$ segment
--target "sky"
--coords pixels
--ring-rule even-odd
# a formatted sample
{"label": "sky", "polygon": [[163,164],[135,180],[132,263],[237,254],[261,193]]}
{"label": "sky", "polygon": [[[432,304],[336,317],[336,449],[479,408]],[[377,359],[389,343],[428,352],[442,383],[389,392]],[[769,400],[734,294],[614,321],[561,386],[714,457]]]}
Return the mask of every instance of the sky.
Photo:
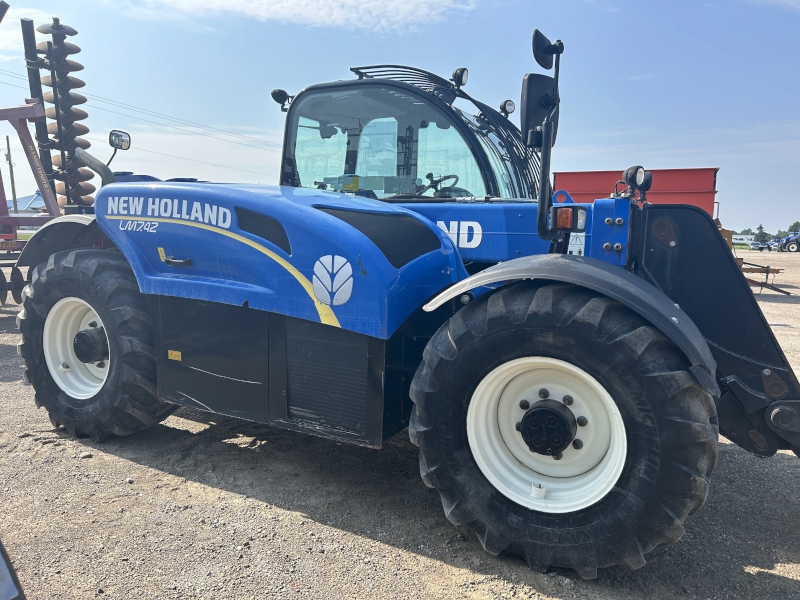
{"label": "sky", "polygon": [[[56,16],[80,33],[70,40],[83,49],[74,59],[84,65],[86,105],[93,154],[105,161],[112,153],[106,142],[110,128],[130,131],[134,145],[114,158],[113,168],[162,177],[192,177],[220,181],[276,184],[285,115],[269,96],[274,87],[294,94],[310,84],[352,78],[349,67],[385,63],[412,65],[449,77],[455,67],[469,67],[468,93],[495,107],[508,97],[518,103],[522,78],[526,72],[542,72],[531,55],[531,31],[536,27],[565,44],[561,75],[561,115],[553,162],[554,171],[623,169],[639,163],[649,169],[719,167],[717,200],[723,226],[737,231],[762,224],[773,233],[800,219],[800,189],[793,179],[800,170],[800,0],[756,0],[641,2],[630,0],[212,0],[128,0],[8,1],[13,6],[0,27],[0,108],[22,104],[27,91],[19,21],[24,16],[41,25]],[[11,126],[0,122],[0,136],[10,135],[19,197],[34,192],[35,185]],[[8,167],[3,161],[2,170],[9,198]]]}

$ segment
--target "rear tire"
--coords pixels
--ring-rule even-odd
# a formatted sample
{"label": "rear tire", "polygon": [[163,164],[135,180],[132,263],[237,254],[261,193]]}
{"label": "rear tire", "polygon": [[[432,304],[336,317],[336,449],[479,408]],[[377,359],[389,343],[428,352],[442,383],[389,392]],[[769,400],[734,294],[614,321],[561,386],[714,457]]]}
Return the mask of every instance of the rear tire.
{"label": "rear tire", "polygon": [[[153,327],[144,295],[140,293],[133,273],[123,256],[115,250],[83,249],[53,254],[47,262],[35,268],[31,282],[23,291],[23,308],[18,317],[18,325],[23,337],[17,349],[25,362],[24,380],[34,386],[36,406],[47,409],[52,424],[78,436],[88,436],[98,441],[111,435],[126,436],[148,428],[169,416],[178,407],[158,401]],[[81,363],[75,356],[71,341],[78,330],[88,326],[105,328],[109,359],[95,363]]]}
{"label": "rear tire", "polygon": [[798,252],[799,249],[800,251],[800,243],[796,242],[791,242],[786,245],[786,250],[790,252]]}
{"label": "rear tire", "polygon": [[[596,577],[598,568],[619,564],[636,569],[645,563],[643,555],[658,546],[675,542],[683,535],[683,521],[704,504],[716,459],[718,431],[714,399],[695,379],[683,354],[668,338],[620,303],[577,286],[520,282],[473,301],[444,324],[429,342],[410,389],[414,406],[409,429],[412,442],[420,448],[420,468],[423,481],[440,492],[446,516],[453,524],[471,526],[485,549],[494,555],[504,551],[523,557],[532,568],[544,572],[551,567],[572,568],[585,578]],[[549,388],[559,402],[570,384],[575,386],[573,409],[584,403],[575,416],[589,410],[613,424],[606,456],[580,466],[574,456],[590,448],[567,447],[558,462],[550,456],[519,454],[513,426],[502,429],[503,420],[512,423],[523,414],[516,396],[504,400],[507,393],[538,402],[537,391]],[[475,405],[486,405],[484,394],[504,369],[517,368],[495,387],[496,406],[483,412],[483,424],[474,422]],[[537,499],[536,483],[549,480],[554,490],[550,505]],[[536,374],[536,363],[571,369],[574,375],[565,378],[553,373]],[[602,408],[604,391],[616,407],[623,429],[615,426],[614,408]],[[568,494],[557,491],[582,476],[586,482]],[[624,452],[617,469],[598,470],[606,462],[619,461],[611,453]],[[487,440],[499,449],[492,456],[479,447]],[[589,432],[590,426],[578,427],[577,437]],[[510,454],[505,453],[499,440],[506,440]],[[525,500],[520,490],[528,489],[531,497]],[[524,371],[526,360],[533,370]]]}

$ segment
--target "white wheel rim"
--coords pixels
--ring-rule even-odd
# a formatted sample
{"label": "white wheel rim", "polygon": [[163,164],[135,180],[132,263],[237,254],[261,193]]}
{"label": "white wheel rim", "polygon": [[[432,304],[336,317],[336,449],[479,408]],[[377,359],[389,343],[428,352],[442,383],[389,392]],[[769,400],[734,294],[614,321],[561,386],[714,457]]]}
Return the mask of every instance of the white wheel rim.
{"label": "white wheel rim", "polygon": [[[545,357],[526,357],[507,362],[495,369],[484,378],[473,393],[467,413],[467,431],[469,446],[480,469],[494,487],[510,500],[533,510],[548,513],[563,513],[576,511],[591,506],[607,495],[617,482],[625,464],[627,445],[624,423],[616,403],[603,386],[587,372],[567,362]],[[519,405],[521,400],[528,400],[532,406],[539,400],[539,391],[547,388],[551,399],[560,401],[566,394],[573,397],[573,404],[569,407],[575,417],[586,416],[589,424],[579,428],[576,437],[585,443],[579,450],[570,445],[564,452],[561,460],[531,452],[515,426],[526,412]]]}
{"label": "white wheel rim", "polygon": [[95,395],[101,389],[107,378],[110,365],[110,359],[100,363],[82,363],[75,354],[73,346],[74,337],[78,332],[90,327],[90,323],[95,323],[96,327],[104,327],[100,317],[88,303],[76,297],[67,297],[58,301],[51,309],[45,321],[43,333],[43,348],[47,366],[54,381],[68,395],[77,399],[87,399]]}

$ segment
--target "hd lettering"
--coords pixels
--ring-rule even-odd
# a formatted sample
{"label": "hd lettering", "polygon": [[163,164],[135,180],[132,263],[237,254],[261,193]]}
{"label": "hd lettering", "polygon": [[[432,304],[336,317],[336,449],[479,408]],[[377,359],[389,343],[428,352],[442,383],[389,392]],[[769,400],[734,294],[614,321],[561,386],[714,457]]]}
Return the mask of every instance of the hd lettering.
{"label": "hd lettering", "polygon": [[109,197],[107,203],[107,214],[145,218],[168,218],[199,222],[227,229],[231,226],[231,211],[226,208],[211,204],[177,199],[133,197],[120,197]]}

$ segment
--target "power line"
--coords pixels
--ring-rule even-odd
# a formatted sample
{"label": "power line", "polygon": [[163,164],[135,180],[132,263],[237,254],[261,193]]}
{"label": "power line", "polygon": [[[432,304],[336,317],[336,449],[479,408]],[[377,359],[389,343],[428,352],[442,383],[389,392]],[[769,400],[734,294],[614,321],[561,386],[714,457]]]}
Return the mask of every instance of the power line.
{"label": "power line", "polygon": [[263,151],[276,152],[280,153],[282,150],[271,148],[265,148],[239,142],[232,140],[228,140],[200,132],[193,131],[175,126],[156,122],[139,117],[115,111],[94,105],[95,104],[87,104],[86,106],[103,111],[123,116],[152,124],[177,130],[182,132],[211,138],[217,140],[258,149]]}
{"label": "power line", "polygon": [[[149,150],[143,148],[135,147],[133,150],[149,153],[182,160],[223,168],[260,175],[268,177],[275,177],[277,176],[264,173],[251,171],[234,167],[203,161]],[[0,81],[0,84],[6,85],[20,89],[28,90],[28,88]],[[93,141],[104,143],[107,140],[104,140],[87,136],[83,136]],[[93,108],[99,108],[102,110],[106,110],[96,106]],[[167,125],[155,123],[158,125],[167,126]],[[230,140],[221,140],[225,142]]]}
{"label": "power line", "polygon": [[[196,135],[201,135],[215,139],[267,151],[280,152],[282,145],[274,142],[270,142],[247,136],[230,132],[155,112],[105,98],[86,93],[82,95],[95,100],[111,104],[116,107],[122,107],[137,112],[206,130],[272,147],[273,148],[265,148],[226,139],[215,136],[141,118],[136,116],[118,112],[92,104],[88,105],[94,108],[152,124],[170,128]],[[0,68],[0,74],[27,81],[26,77]]]}
{"label": "power line", "polygon": [[[251,171],[234,167],[207,162],[159,152],[136,147],[132,147],[131,150],[135,150],[152,154],[198,163],[206,165],[229,169],[269,177],[278,177],[274,175],[258,172]],[[97,142],[105,142],[106,140],[95,138],[88,136],[82,136],[88,139]]]}
{"label": "power line", "polygon": [[95,95],[85,94],[87,97],[140,112],[176,122],[200,128],[219,133],[233,137],[237,137],[242,139],[276,147],[281,148],[283,144],[262,140],[249,136],[234,133],[185,120],[142,108],[97,96]]}

